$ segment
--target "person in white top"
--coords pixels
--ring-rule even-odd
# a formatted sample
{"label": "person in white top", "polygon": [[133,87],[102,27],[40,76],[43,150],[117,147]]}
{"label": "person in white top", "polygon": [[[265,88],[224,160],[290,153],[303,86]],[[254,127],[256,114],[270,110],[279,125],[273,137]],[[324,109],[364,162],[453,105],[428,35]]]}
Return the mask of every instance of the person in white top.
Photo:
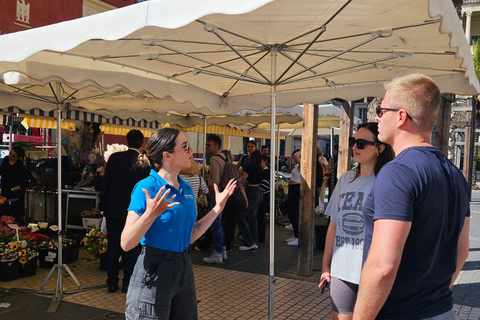
{"label": "person in white top", "polygon": [[357,295],[363,256],[364,230],[363,205],[375,181],[375,178],[382,166],[394,158],[394,152],[390,145],[378,141],[378,123],[366,123],[359,126],[354,138],[350,138],[349,144],[352,149],[354,161],[358,163],[357,168],[349,171],[341,176],[327,206],[325,214],[331,217],[327,233],[322,266],[322,272],[319,287],[323,291],[326,287],[331,286],[330,294],[332,300],[333,318],[337,320],[352,319],[354,307]]}

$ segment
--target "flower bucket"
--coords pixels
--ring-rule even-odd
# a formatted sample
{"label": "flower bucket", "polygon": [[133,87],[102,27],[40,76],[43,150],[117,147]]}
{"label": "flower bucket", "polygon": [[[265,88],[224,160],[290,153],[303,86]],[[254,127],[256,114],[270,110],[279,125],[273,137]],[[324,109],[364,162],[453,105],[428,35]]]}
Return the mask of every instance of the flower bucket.
{"label": "flower bucket", "polygon": [[79,244],[75,244],[68,247],[69,248],[68,253],[68,259],[66,259],[67,263],[72,263],[78,261],[79,255]]}
{"label": "flower bucket", "polygon": [[87,229],[87,228],[91,229],[93,228],[99,230],[100,230],[101,225],[102,221],[103,218],[82,218],[83,228]]}
{"label": "flower bucket", "polygon": [[0,262],[0,281],[10,281],[15,280],[19,278],[19,265],[18,260],[13,260],[15,261],[4,261]]}
{"label": "flower bucket", "polygon": [[39,254],[38,259],[40,268],[52,268],[57,261],[57,251],[55,250],[40,249],[39,251],[38,249]]}
{"label": "flower bucket", "polygon": [[36,274],[37,264],[37,258],[34,258],[24,265],[19,264],[19,273],[20,277],[24,278],[25,277],[33,276]]}

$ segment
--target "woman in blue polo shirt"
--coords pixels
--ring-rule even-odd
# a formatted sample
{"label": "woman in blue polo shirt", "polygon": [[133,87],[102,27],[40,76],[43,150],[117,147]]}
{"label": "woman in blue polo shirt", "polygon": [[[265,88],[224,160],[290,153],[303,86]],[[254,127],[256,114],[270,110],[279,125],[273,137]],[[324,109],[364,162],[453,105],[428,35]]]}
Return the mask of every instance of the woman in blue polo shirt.
{"label": "woman in blue polo shirt", "polygon": [[197,301],[192,266],[188,250],[189,244],[194,242],[207,230],[218,215],[222,211],[229,196],[233,193],[236,184],[232,179],[221,194],[215,184],[216,205],[205,217],[195,223],[197,215],[193,192],[189,184],[179,177],[179,171],[190,166],[193,150],[184,135],[174,128],[165,128],[154,131],[139,159],[139,165],[152,167],[150,175],[136,185],[132,193],[127,219],[121,238],[121,246],[126,251],[133,249],[140,243],[142,248],[129,284],[126,302],[126,319],[136,319],[144,317],[159,319],[197,319]]}

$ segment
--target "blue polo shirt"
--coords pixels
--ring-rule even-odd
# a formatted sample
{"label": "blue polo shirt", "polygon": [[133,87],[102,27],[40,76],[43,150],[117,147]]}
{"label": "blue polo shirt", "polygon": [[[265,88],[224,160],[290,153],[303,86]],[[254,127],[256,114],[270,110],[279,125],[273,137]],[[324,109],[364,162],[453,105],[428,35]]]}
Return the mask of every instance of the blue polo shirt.
{"label": "blue polo shirt", "polygon": [[172,201],[181,203],[173,208],[168,209],[155,220],[150,228],[140,242],[143,245],[173,252],[184,252],[189,246],[192,232],[197,216],[196,204],[191,186],[184,180],[179,177],[180,189],[178,190],[174,187],[166,182],[156,171],[151,170],[149,176],[137,183],[131,194],[131,201],[128,210],[133,211],[140,215],[144,213],[146,209],[146,195],[142,189],[148,190],[152,199],[156,195],[161,187],[166,185],[166,188],[171,190],[168,198],[175,194],[177,197]]}

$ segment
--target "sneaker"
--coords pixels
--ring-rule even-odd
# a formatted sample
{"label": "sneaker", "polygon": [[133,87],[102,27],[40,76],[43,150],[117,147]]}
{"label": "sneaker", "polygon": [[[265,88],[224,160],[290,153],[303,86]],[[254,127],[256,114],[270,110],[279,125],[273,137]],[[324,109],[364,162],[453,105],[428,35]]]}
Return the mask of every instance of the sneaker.
{"label": "sneaker", "polygon": [[194,250],[201,252],[204,252],[204,250],[202,250],[202,249],[198,247],[198,245],[196,245],[195,247],[194,245]]}
{"label": "sneaker", "polygon": [[285,229],[291,231],[293,231],[293,227],[292,224],[289,224],[285,226]]}
{"label": "sneaker", "polygon": [[298,246],[298,238],[295,238],[295,239],[287,243],[288,246]]}
{"label": "sneaker", "polygon": [[210,257],[207,257],[203,258],[203,262],[205,263],[212,264],[223,264],[223,254],[221,253],[219,253],[214,250],[213,251]]}
{"label": "sneaker", "polygon": [[223,248],[222,246],[222,256],[223,260],[228,260],[227,255],[227,250],[225,245]]}
{"label": "sneaker", "polygon": [[245,251],[258,248],[258,246],[256,246],[255,244],[251,246],[247,246],[243,245],[239,247],[240,252],[241,251]]}
{"label": "sneaker", "polygon": [[287,243],[292,241],[298,238],[295,238],[295,236],[292,236],[284,241],[288,242]]}

